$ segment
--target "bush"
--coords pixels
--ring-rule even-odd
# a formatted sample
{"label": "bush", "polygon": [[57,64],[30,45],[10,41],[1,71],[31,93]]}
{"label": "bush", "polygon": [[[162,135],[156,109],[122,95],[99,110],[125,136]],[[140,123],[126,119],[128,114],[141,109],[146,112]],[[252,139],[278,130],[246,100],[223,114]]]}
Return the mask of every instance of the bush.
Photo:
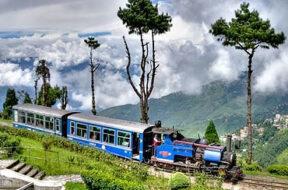
{"label": "bush", "polygon": [[191,184],[190,181],[189,177],[180,172],[176,172],[176,174],[175,172],[169,180],[168,183],[169,187],[173,190],[177,190],[178,189],[190,187]]}
{"label": "bush", "polygon": [[244,170],[249,171],[262,171],[262,167],[257,163],[254,163],[249,165],[247,164],[246,164],[243,166]]}
{"label": "bush", "polygon": [[267,171],[272,174],[287,176],[288,176],[288,166],[286,165],[272,165],[267,167]]}
{"label": "bush", "polygon": [[22,148],[20,145],[21,141],[19,138],[11,137],[13,138],[9,138],[4,144],[4,147],[7,147],[5,148],[7,151],[8,157],[14,156],[13,155],[14,153],[18,153],[18,154],[22,152],[23,149]]}
{"label": "bush", "polygon": [[51,148],[53,144],[53,140],[51,138],[47,137],[46,137],[42,139],[42,145],[44,150],[46,151],[51,150]]}
{"label": "bush", "polygon": [[93,190],[145,190],[144,185],[136,181],[131,180],[129,181],[124,179],[118,178],[116,178],[114,174],[111,172],[100,170],[93,170],[89,171],[85,171],[81,173],[81,176],[88,189]]}

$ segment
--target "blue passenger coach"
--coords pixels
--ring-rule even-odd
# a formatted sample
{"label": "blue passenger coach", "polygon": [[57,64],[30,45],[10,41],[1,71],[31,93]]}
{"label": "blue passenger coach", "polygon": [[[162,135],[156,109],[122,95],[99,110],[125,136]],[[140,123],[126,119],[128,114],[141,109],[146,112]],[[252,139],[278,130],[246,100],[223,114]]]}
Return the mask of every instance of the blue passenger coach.
{"label": "blue passenger coach", "polygon": [[76,112],[72,112],[63,110],[55,109],[43,106],[31,104],[21,104],[13,106],[13,126],[19,128],[25,128],[30,130],[52,134],[54,135],[66,137],[67,135],[67,116]]}
{"label": "blue passenger coach", "polygon": [[150,156],[151,152],[147,153],[142,150],[147,150],[147,145],[152,143],[144,143],[149,139],[151,142],[151,131],[154,126],[146,124],[141,123],[103,117],[80,113],[77,113],[72,115],[68,116],[68,130],[67,138],[74,141],[84,145],[92,146],[115,155],[142,161]]}

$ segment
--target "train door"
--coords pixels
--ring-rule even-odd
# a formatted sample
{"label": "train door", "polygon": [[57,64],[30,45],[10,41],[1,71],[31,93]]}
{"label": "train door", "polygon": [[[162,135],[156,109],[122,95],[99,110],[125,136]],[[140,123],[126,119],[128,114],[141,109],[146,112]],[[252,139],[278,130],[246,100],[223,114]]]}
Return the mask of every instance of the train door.
{"label": "train door", "polygon": [[133,133],[133,144],[132,142],[133,148],[132,152],[133,154],[133,158],[137,158],[137,156],[139,160],[139,156],[140,142],[140,134],[138,133]]}

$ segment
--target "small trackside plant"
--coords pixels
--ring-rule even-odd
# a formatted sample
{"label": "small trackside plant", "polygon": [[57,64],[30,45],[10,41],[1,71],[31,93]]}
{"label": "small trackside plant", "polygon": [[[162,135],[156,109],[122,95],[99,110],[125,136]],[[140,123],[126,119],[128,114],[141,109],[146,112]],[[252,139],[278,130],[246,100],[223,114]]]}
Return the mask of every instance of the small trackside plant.
{"label": "small trackside plant", "polygon": [[48,136],[42,139],[42,145],[44,150],[47,151],[51,150],[51,148],[53,144],[53,140]]}
{"label": "small trackside plant", "polygon": [[180,172],[175,172],[177,173],[174,173],[171,177],[168,182],[168,184],[171,189],[172,190],[176,190],[184,188],[187,188],[191,186],[191,183],[189,177]]}
{"label": "small trackside plant", "polygon": [[286,165],[272,165],[267,167],[267,171],[272,174],[286,176],[288,176],[288,166]]}
{"label": "small trackside plant", "polygon": [[249,165],[248,164],[244,164],[243,168],[244,168],[245,171],[262,171],[263,170],[261,166],[257,163],[253,163]]}

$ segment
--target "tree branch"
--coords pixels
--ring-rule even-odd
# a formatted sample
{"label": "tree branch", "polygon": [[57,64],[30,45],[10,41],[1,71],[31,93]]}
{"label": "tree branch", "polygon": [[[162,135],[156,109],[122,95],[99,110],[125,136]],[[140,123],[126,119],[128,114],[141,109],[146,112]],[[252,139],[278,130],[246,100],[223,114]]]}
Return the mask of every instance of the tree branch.
{"label": "tree branch", "polygon": [[243,47],[241,43],[237,42],[236,42],[248,55],[252,55],[251,54],[247,49]]}
{"label": "tree branch", "polygon": [[125,36],[123,36],[124,44],[125,44],[126,52],[128,60],[127,67],[126,65],[126,70],[128,77],[129,82],[131,85],[133,89],[139,98],[143,97],[142,96],[139,92],[137,88],[135,86],[132,80],[130,72],[131,58],[131,56],[129,48],[125,38]]}
{"label": "tree branch", "polygon": [[150,96],[153,90],[154,86],[155,77],[156,73],[156,69],[160,66],[158,65],[156,65],[156,61],[155,54],[156,53],[155,48],[154,32],[152,29],[151,39],[152,37],[152,69],[153,67],[152,72],[152,74],[150,87],[148,93],[148,97]]}

